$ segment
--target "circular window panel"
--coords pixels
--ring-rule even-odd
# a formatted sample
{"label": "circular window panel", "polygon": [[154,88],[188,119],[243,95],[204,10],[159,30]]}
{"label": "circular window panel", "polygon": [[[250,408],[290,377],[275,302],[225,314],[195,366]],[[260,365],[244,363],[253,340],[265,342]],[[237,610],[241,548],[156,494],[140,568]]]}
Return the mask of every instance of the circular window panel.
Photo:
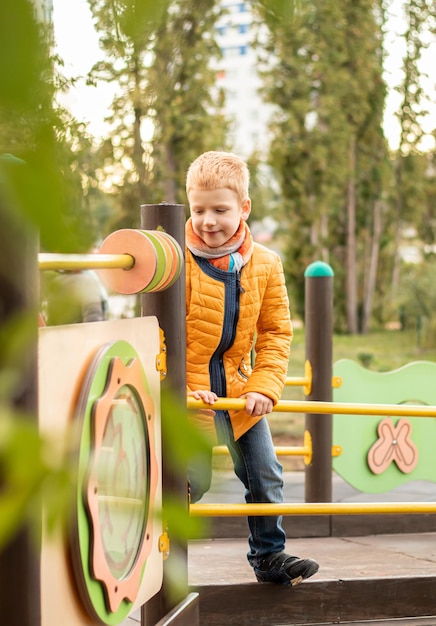
{"label": "circular window panel", "polygon": [[74,572],[82,602],[89,614],[103,624],[120,624],[129,613],[137,596],[152,544],[152,523],[153,505],[158,477],[158,471],[154,443],[154,409],[145,374],[138,355],[132,346],[123,340],[106,345],[100,349],[87,371],[79,395],[76,415],[80,430],[79,436],[77,497],[70,544]]}

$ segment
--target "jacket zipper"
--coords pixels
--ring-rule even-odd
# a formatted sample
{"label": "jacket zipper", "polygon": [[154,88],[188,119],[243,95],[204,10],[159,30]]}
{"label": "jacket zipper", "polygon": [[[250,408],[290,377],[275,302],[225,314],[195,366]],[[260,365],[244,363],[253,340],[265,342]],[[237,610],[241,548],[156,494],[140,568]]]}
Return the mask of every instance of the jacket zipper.
{"label": "jacket zipper", "polygon": [[[226,298],[230,297],[232,301],[228,310],[225,304],[223,331],[219,345],[211,360],[211,366],[216,358],[217,360],[217,371],[211,368],[211,386],[218,395],[224,397],[227,395],[226,378],[223,358],[226,351],[232,346],[235,339],[240,310],[240,294],[244,292],[240,282],[240,271],[236,274],[228,276],[230,280],[224,281]],[[231,331],[226,330],[226,309],[230,314]]]}
{"label": "jacket zipper", "polygon": [[206,261],[197,257],[193,257],[200,266],[211,278],[223,282],[225,291],[224,312],[224,316],[221,337],[217,348],[211,358],[209,365],[209,370],[211,389],[220,397],[225,397],[227,394],[225,371],[223,357],[225,353],[234,343],[240,311],[240,296],[244,291],[241,282],[241,271],[234,273],[230,273],[218,270],[212,266]]}

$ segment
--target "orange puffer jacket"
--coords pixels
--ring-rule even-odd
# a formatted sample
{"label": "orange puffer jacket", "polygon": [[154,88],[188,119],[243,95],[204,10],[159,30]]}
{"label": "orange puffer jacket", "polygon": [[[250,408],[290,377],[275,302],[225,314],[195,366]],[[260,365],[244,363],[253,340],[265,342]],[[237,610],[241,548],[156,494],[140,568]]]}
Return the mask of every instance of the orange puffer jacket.
{"label": "orange puffer jacket", "polygon": [[[287,373],[292,332],[288,299],[281,260],[275,252],[255,242],[252,256],[240,273],[228,272],[218,269],[206,260],[195,256],[187,249],[186,254],[187,390],[213,389],[218,396],[237,398],[248,392],[259,392],[271,398],[275,405],[280,399]],[[253,426],[261,417],[254,418],[241,411],[229,411],[236,440]],[[256,354],[254,368],[251,367],[250,356],[254,339]]]}

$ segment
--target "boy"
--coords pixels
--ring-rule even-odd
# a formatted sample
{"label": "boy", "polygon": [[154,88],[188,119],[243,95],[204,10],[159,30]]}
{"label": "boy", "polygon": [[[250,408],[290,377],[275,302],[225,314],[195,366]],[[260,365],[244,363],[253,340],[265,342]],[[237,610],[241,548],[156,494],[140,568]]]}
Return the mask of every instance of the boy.
{"label": "boy", "polygon": [[[211,405],[220,397],[246,398],[245,411],[201,411],[199,417],[215,427],[218,440],[228,446],[233,461],[235,473],[244,485],[246,502],[279,503],[283,501],[282,468],[277,459],[265,414],[269,413],[280,398],[287,373],[292,331],[288,300],[281,261],[277,254],[254,242],[246,222],[250,214],[251,204],[248,193],[249,173],[246,164],[234,154],[225,152],[205,152],[192,163],[187,174],[186,188],[191,216],[186,225],[187,380],[188,394]],[[281,525],[281,516],[247,517],[250,530],[248,559],[258,581],[294,585],[318,572],[318,565],[315,561],[288,555],[284,551],[286,537]],[[189,470],[191,502],[197,502],[209,488],[211,480],[211,455],[201,463],[193,464]],[[256,357],[253,370],[250,363],[250,353],[256,332]]]}

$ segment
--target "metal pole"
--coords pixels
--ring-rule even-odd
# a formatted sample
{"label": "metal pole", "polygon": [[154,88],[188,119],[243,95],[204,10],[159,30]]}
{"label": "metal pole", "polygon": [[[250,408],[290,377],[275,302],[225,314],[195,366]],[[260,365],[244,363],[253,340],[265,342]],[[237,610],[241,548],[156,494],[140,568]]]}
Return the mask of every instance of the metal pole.
{"label": "metal pole", "polygon": [[[0,179],[0,323],[2,327],[24,314],[34,315],[34,324],[32,328],[32,336],[21,358],[14,366],[19,362],[20,374],[20,386],[8,400],[12,408],[31,417],[37,430],[37,300],[38,271],[37,260],[37,234],[30,231],[26,222],[18,217],[18,211],[2,197],[3,185]],[[40,562],[39,549],[35,540],[37,536],[27,525],[23,525],[9,542],[0,549],[0,624],[11,626],[39,626],[41,622],[40,589]],[[1,370],[9,367],[2,357],[0,365]],[[7,478],[0,473],[0,486]],[[26,167],[18,162],[14,167]]]}
{"label": "metal pole", "polygon": [[94,269],[123,269],[128,270],[133,268],[135,260],[129,253],[121,254],[69,254],[47,253],[39,253],[38,258],[39,270],[71,270]]}
{"label": "metal pole", "polygon": [[[308,413],[312,412],[318,415],[329,415],[340,414],[344,415],[379,416],[392,416],[434,418],[436,417],[436,406],[429,405],[397,404],[383,404],[332,402],[312,401],[293,401],[281,400],[273,407],[272,412],[297,413]],[[246,400],[241,398],[228,398],[224,397],[217,400],[214,404],[214,409],[219,410],[243,410],[246,405]],[[202,401],[190,397],[186,400],[188,409],[206,409],[211,407]]]}
{"label": "metal pole", "polygon": [[[316,262],[307,267],[305,274],[305,328],[306,360],[310,363],[312,370],[312,384],[310,394],[306,396],[307,400],[328,402],[332,401],[332,366],[333,308],[333,269],[324,262]],[[310,433],[312,440],[312,462],[305,467],[305,502],[331,502],[332,498],[332,416],[313,413],[306,413],[306,430]]]}
{"label": "metal pole", "polygon": [[379,502],[351,503],[293,503],[250,503],[232,504],[226,503],[194,504],[190,505],[190,516],[195,517],[217,517],[260,516],[290,515],[294,516],[315,515],[376,515],[399,514],[405,515],[414,514],[436,514],[436,502]]}
{"label": "metal pole", "polygon": [[[186,290],[185,271],[181,275],[174,285],[161,292],[149,293],[141,296],[142,316],[155,315],[158,319],[160,328],[164,331],[167,357],[167,377],[162,383],[162,392],[168,391],[180,398],[180,407],[186,407],[186,325],[185,321],[186,299]],[[142,626],[152,626],[171,611],[188,593],[187,566],[187,541],[174,541],[171,537],[171,528],[169,528],[171,545],[169,558],[164,562],[164,577],[162,590],[142,608]],[[185,249],[185,226],[186,218],[185,205],[160,204],[141,205],[141,228],[145,230],[163,230],[175,238],[183,250]],[[163,441],[163,478],[163,507],[164,511],[166,497],[177,498],[181,503],[186,502],[186,514],[188,517],[187,484],[187,471],[180,467],[177,474],[165,459],[165,441]],[[170,589],[171,579],[166,573],[175,563],[179,569],[178,588],[184,590],[184,594],[175,598],[174,589]],[[180,560],[185,563],[180,569]],[[181,575],[184,579],[180,580]]]}

